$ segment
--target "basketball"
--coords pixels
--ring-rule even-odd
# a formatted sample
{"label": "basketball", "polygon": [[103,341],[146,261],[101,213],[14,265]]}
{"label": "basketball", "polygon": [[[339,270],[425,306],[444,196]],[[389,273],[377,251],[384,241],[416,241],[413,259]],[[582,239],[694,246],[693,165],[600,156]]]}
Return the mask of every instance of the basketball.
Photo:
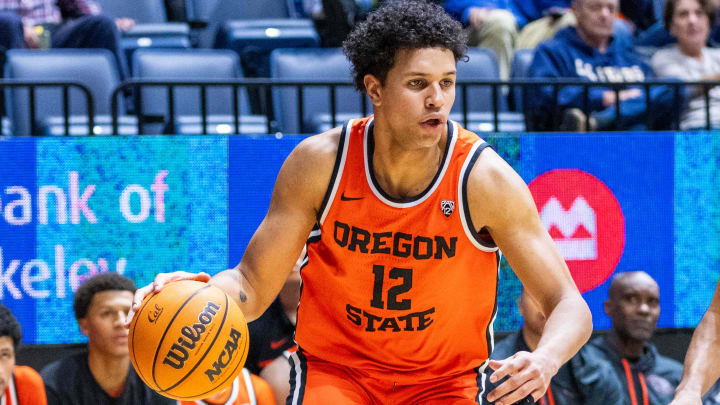
{"label": "basketball", "polygon": [[248,353],[249,340],[247,322],[238,305],[219,288],[203,282],[185,280],[166,284],[159,293],[147,296],[142,303],[130,326],[128,342],[131,361],[138,375],[150,388],[167,397],[179,400],[192,400],[210,397],[230,385],[243,367]]}

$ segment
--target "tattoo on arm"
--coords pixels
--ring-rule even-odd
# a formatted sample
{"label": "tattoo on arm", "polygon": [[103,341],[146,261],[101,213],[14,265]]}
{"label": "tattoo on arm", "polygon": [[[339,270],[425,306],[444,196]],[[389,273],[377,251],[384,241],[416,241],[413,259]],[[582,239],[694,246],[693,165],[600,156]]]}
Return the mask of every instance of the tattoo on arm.
{"label": "tattoo on arm", "polygon": [[[233,281],[237,283],[239,287],[240,283],[240,279],[241,275],[239,270],[231,272],[230,271],[230,276],[233,280]],[[238,294],[239,294],[239,297],[240,301],[244,303],[247,302],[247,297],[245,293],[239,288]]]}

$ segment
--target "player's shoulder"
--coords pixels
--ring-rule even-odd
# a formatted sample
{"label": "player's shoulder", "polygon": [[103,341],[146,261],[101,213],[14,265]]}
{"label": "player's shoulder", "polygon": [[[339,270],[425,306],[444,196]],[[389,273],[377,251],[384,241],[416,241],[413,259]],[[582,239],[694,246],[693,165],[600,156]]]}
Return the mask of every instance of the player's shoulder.
{"label": "player's shoulder", "polygon": [[[480,152],[474,164],[470,169],[470,173],[468,179],[468,188],[477,192],[494,194],[503,193],[509,187],[524,185],[524,183],[514,169],[491,147],[484,147]],[[485,139],[479,138],[477,142],[481,145],[485,143]]]}
{"label": "player's shoulder", "polygon": [[330,161],[334,162],[339,146],[339,142],[343,128],[341,127],[336,127],[325,132],[305,138],[295,149],[293,153],[296,157],[316,163],[324,161]]}
{"label": "player's shoulder", "polygon": [[40,375],[36,370],[31,367],[27,366],[14,366],[13,373],[18,381],[25,381],[33,383],[38,383],[42,386],[42,379]]}
{"label": "player's shoulder", "polygon": [[53,382],[60,382],[77,374],[83,365],[83,360],[88,359],[84,353],[76,353],[54,361],[46,365],[40,372],[40,374],[46,383]]}

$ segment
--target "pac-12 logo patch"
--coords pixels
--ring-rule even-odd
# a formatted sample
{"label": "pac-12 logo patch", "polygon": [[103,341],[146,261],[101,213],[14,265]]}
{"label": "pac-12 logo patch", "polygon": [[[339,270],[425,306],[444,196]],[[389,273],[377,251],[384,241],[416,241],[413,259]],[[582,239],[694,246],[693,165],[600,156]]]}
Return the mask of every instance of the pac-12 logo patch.
{"label": "pac-12 logo patch", "polygon": [[450,216],[454,210],[455,206],[455,202],[450,200],[442,200],[441,203],[441,209],[443,213],[446,217]]}
{"label": "pac-12 logo patch", "polygon": [[558,169],[541,174],[530,183],[529,187],[535,201],[542,222],[565,259],[575,283],[581,292],[592,290],[608,279],[617,265],[624,248],[625,236],[624,218],[620,205],[610,189],[601,181],[589,173],[574,169]]}

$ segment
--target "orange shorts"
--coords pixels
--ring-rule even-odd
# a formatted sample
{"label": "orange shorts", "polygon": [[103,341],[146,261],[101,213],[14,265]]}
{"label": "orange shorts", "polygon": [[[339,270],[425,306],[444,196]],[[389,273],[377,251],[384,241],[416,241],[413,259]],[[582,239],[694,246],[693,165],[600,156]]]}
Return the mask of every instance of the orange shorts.
{"label": "orange shorts", "polygon": [[389,378],[380,380],[341,365],[324,361],[308,355],[301,351],[297,351],[290,356],[291,370],[289,405],[415,405],[461,405],[482,404],[483,388],[485,384],[484,375],[476,369],[463,374],[419,384],[401,385]]}

